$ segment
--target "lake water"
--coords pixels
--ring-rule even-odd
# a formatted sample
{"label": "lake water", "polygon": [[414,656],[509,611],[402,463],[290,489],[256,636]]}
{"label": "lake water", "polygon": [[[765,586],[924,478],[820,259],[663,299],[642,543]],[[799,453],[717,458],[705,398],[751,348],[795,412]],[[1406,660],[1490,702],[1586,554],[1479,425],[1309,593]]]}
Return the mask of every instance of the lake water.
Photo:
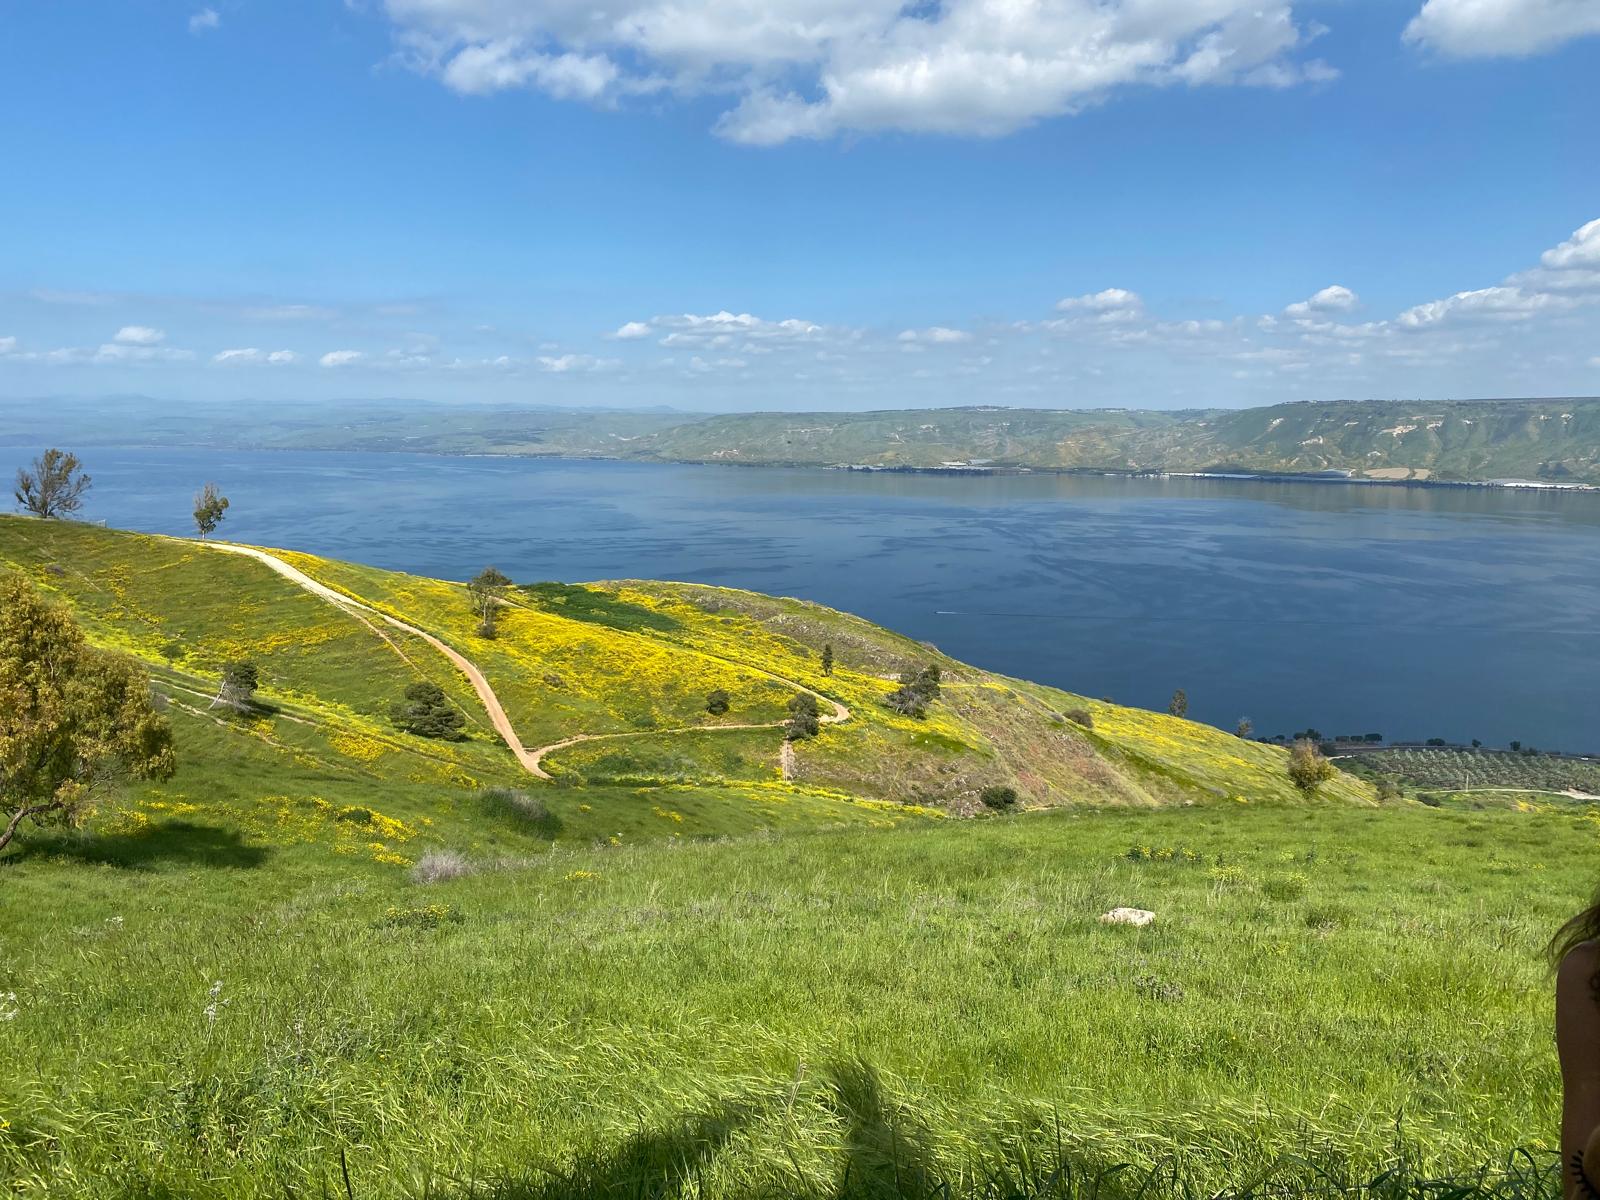
{"label": "lake water", "polygon": [[[814,600],[863,615],[984,667],[1131,704],[1163,709],[1175,687],[1188,691],[1191,717],[1228,727],[1247,714],[1263,735],[1314,726],[1327,734],[1381,732],[1392,738],[1519,739],[1543,748],[1600,751],[1600,495],[1220,481],[1025,476],[957,477],[387,454],[98,448],[84,454],[95,483],[84,516],[143,531],[189,533],[192,492],[213,478],[233,500],[223,535],[460,580],[491,563],[520,581],[652,577],[738,586]],[[0,451],[20,464],[36,449]]]}

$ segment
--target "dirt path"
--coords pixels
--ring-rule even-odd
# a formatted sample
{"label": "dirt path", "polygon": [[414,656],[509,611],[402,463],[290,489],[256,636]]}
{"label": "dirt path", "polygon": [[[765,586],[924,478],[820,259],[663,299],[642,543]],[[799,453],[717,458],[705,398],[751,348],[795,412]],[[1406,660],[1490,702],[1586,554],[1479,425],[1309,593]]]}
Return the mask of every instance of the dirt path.
{"label": "dirt path", "polygon": [[[307,591],[343,609],[371,627],[368,613],[393,627],[419,637],[445,656],[470,682],[498,734],[526,770],[540,779],[553,779],[541,766],[543,758],[550,753],[589,741],[692,732],[779,729],[786,723],[732,724],[594,734],[579,734],[533,750],[524,747],[488,680],[474,663],[433,635],[321,583],[268,551],[232,543],[210,542],[212,548],[254,558]],[[837,724],[848,720],[852,714],[847,706],[793,681],[757,668],[748,668],[833,706],[833,714],[819,717],[820,724]],[[792,773],[792,749],[786,741],[783,761],[786,779]],[[380,638],[383,632],[373,627]]]}
{"label": "dirt path", "polygon": [[524,747],[490,684],[476,665],[435,636],[322,584],[286,562],[265,551],[228,543],[211,543],[213,548],[254,558],[309,592],[354,614],[365,621],[363,614],[372,614],[393,627],[422,639],[442,654],[468,679],[498,734],[526,770],[540,778],[551,778],[539,765],[540,753],[531,752]]}
{"label": "dirt path", "polygon": [[[785,727],[786,721],[761,723],[690,726],[662,729],[636,730],[594,734],[579,734],[529,752],[536,766],[548,754],[583,743],[601,740],[612,740],[673,734],[780,729]],[[811,691],[798,684],[784,680],[788,685],[833,705],[834,711],[831,715],[819,716],[819,724],[836,724],[848,720],[851,715],[849,708],[841,703]],[[792,762],[792,747],[785,741],[787,755]],[[540,767],[540,774],[548,778]]]}

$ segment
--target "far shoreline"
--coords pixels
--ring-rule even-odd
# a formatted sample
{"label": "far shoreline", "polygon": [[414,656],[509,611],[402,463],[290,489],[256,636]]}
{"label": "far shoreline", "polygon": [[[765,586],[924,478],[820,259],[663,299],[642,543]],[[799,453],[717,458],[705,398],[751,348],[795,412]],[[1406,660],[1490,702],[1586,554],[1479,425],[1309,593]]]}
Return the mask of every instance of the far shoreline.
{"label": "far shoreline", "polygon": [[[154,442],[105,441],[77,443],[83,447],[128,450],[211,450],[225,452],[279,452],[365,454],[409,454],[432,457],[577,462],[609,462],[658,466],[701,466],[952,477],[1000,477],[1059,476],[1127,479],[1192,479],[1209,481],[1347,485],[1430,489],[1477,489],[1556,493],[1600,494],[1600,484],[1519,479],[1458,480],[1433,478],[1407,479],[1374,479],[1336,471],[1303,473],[1235,470],[1167,470],[1123,468],[966,464],[943,466],[855,463],[827,463],[788,461],[742,461],[730,459],[634,457],[589,453],[524,453],[389,446],[284,446],[226,442]],[[31,449],[17,442],[15,449]]]}

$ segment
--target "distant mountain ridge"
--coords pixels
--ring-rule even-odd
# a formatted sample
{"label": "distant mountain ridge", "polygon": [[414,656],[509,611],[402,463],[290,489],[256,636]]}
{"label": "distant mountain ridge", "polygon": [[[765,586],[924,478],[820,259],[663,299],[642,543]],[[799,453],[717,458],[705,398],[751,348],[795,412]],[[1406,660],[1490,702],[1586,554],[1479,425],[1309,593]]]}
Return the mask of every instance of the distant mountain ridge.
{"label": "distant mountain ridge", "polygon": [[851,412],[696,414],[638,410],[380,403],[342,411],[308,405],[254,406],[250,412],[216,404],[178,411],[166,406],[141,414],[113,404],[54,406],[47,419],[27,413],[10,414],[2,440],[22,445],[44,438],[77,444],[140,444],[614,458],[666,462],[936,470],[963,468],[1153,472],[1342,473],[1365,480],[1463,482],[1511,480],[1600,486],[1600,397],[1423,401],[1384,400],[1295,402],[1261,408],[1166,411],[1119,409],[1017,409],[988,406]]}

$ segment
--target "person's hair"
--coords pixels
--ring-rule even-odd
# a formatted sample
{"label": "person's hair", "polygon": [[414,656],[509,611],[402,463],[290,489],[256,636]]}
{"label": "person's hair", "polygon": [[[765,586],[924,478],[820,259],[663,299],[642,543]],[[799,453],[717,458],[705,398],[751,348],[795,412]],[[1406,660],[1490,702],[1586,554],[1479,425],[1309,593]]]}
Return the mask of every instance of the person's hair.
{"label": "person's hair", "polygon": [[1600,892],[1597,893],[1593,901],[1561,926],[1555,933],[1548,944],[1547,953],[1552,966],[1559,965],[1566,955],[1583,943],[1600,939]]}

